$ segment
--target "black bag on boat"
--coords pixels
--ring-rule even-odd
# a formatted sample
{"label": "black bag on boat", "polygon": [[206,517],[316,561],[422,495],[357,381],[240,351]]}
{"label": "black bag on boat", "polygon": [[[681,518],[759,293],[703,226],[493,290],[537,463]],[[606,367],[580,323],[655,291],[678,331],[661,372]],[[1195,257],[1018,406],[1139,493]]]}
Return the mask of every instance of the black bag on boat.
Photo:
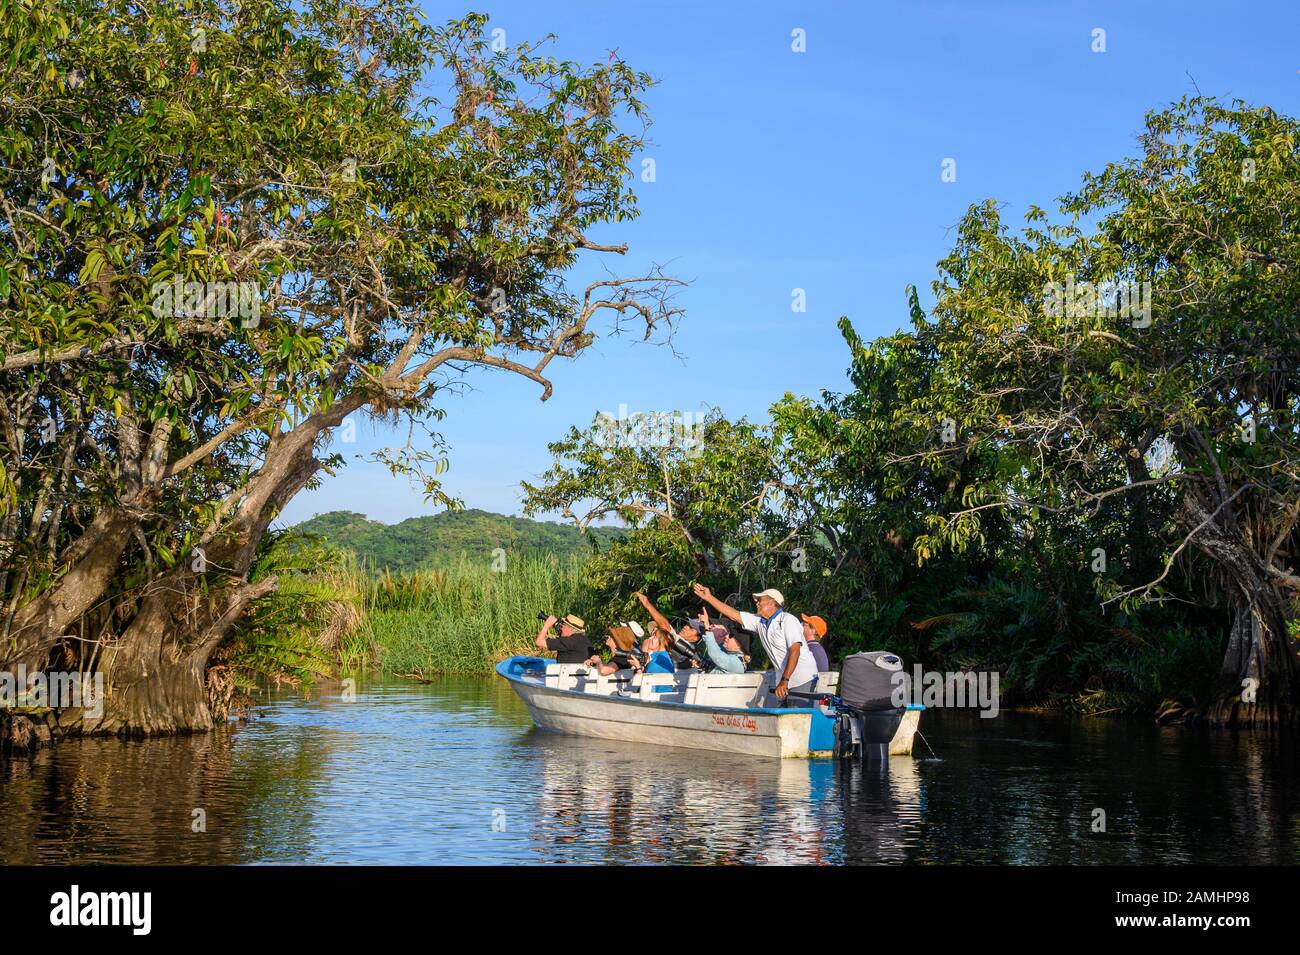
{"label": "black bag on boat", "polygon": [[909,675],[904,671],[901,658],[887,651],[872,651],[853,654],[844,659],[840,670],[839,697],[850,706],[863,711],[892,710],[905,706],[910,698]]}

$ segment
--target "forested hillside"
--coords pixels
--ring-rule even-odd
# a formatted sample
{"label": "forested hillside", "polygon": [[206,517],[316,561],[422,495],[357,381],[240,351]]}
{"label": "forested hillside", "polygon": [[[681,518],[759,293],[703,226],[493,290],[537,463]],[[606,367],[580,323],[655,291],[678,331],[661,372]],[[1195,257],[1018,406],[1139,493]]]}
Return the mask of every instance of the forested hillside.
{"label": "forested hillside", "polygon": [[295,532],[320,536],[334,545],[353,551],[363,563],[376,569],[402,571],[431,566],[447,566],[463,558],[481,557],[486,563],[492,561],[494,548],[503,548],[511,555],[551,553],[561,557],[590,553],[592,537],[601,546],[623,534],[620,529],[603,527],[591,528],[591,539],[572,526],[508,516],[472,509],[414,518],[390,525],[368,519],[364,514],[339,510],[318,515],[293,527]]}

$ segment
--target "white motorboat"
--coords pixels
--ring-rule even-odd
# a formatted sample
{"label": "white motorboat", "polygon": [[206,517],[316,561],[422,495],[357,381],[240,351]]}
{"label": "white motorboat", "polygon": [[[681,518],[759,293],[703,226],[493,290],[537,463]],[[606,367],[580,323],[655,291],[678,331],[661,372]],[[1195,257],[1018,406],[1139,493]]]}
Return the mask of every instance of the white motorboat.
{"label": "white motorboat", "polygon": [[[774,709],[758,705],[766,694],[768,674],[760,672],[737,674],[686,670],[665,674],[646,674],[626,669],[606,676],[587,664],[560,664],[538,657],[514,656],[499,663],[495,671],[511,684],[539,728],[580,736],[771,757],[815,757],[832,755],[836,748],[836,708],[811,699],[809,706]],[[890,722],[889,755],[910,755],[921,706],[908,706],[898,723]],[[816,697],[835,698],[840,676],[837,672],[819,674]]]}

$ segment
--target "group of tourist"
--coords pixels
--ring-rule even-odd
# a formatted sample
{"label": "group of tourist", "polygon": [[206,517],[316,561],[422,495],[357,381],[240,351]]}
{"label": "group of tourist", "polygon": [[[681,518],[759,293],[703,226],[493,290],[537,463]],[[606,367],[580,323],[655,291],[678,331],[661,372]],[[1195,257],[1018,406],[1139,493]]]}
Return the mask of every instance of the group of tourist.
{"label": "group of tourist", "polygon": [[[707,587],[695,583],[693,590],[703,603],[698,616],[675,629],[644,593],[635,594],[651,618],[644,627],[634,620],[611,628],[604,642],[610,654],[608,661],[592,654],[583,619],[574,615],[545,617],[536,639],[537,648],[555,652],[557,663],[581,663],[597,668],[604,676],[626,669],[650,673],[670,673],[685,665],[731,673],[744,673],[750,661],[751,634],[759,637],[773,668],[767,683],[766,706],[798,706],[798,695],[814,693],[818,673],[830,671],[829,661],[822,643],[828,628],[823,617],[801,614],[798,620],[784,609],[784,597],[778,589],[767,589],[754,594],[755,612],[739,611],[715,597]],[[715,623],[710,615],[710,609],[720,617]],[[558,637],[552,632],[558,623]]]}

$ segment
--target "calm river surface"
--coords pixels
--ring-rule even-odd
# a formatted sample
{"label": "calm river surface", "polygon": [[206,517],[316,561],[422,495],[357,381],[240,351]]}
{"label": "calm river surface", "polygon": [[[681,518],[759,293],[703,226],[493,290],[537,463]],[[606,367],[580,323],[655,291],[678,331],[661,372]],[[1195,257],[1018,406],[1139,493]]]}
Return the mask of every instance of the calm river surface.
{"label": "calm river surface", "polygon": [[[1143,722],[1004,713],[995,719],[930,711],[921,726],[941,760],[893,758],[886,774],[839,766],[834,761],[766,760],[562,737],[538,732],[509,687],[497,678],[465,678],[430,683],[361,682],[354,702],[344,702],[339,685],[324,686],[307,699],[291,693],[274,694],[250,723],[200,737],[129,743],[79,740],[0,766],[0,863],[857,863],[1295,863],[1300,860],[1300,774],[1293,740],[1158,727]],[[1092,832],[1095,808],[1105,811],[1105,833]],[[206,814],[206,832],[192,832],[197,808]]]}

